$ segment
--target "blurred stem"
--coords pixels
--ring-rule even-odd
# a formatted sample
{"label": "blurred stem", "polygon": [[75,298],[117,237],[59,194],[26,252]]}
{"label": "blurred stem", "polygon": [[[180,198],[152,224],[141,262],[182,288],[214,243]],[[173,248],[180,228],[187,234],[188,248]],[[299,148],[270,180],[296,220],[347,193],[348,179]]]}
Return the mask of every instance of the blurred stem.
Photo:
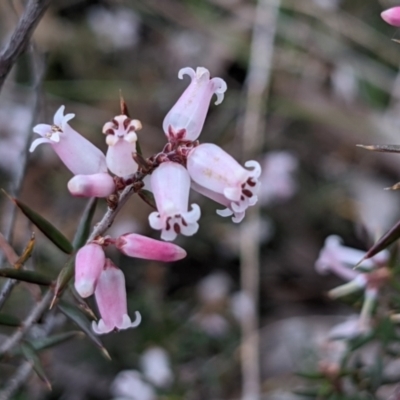
{"label": "blurred stem", "polygon": [[35,29],[51,2],[51,0],[30,0],[24,10],[23,14],[19,20],[18,23],[7,44],[0,54],[0,91],[8,74],[20,55],[25,51],[29,44],[32,35]]}
{"label": "blurred stem", "polygon": [[[33,132],[32,128],[36,123],[37,116],[39,112],[42,96],[42,85],[46,69],[44,57],[38,53],[33,45],[30,54],[30,58],[32,73],[34,77],[33,89],[34,95],[34,102],[30,127],[27,133],[24,147],[20,162],[21,166],[16,178],[13,187],[9,188],[10,194],[14,197],[18,197],[22,186],[28,162],[29,147],[32,140]],[[7,213],[10,217],[5,234],[5,239],[9,244],[12,239],[17,211],[17,207],[10,203],[10,211]],[[17,282],[17,281],[9,279],[3,286],[0,292],[0,310]],[[4,260],[4,254],[0,252],[0,268],[2,267]]]}
{"label": "blurred stem", "polygon": [[9,380],[4,388],[0,392],[0,400],[7,400],[11,398],[15,393],[21,385],[22,383],[26,381],[30,374],[32,370],[33,366],[29,361],[24,361],[19,367],[13,377]]}
{"label": "blurred stem", "polygon": [[[280,0],[259,0],[255,12],[249,66],[246,80],[247,88],[243,121],[243,159],[252,159],[263,146],[263,139],[265,127],[265,114],[269,88],[274,50],[274,45]],[[259,208],[257,205],[248,211],[246,222],[241,227],[241,243],[240,247],[241,265],[241,286],[244,293],[251,299],[254,306],[254,312],[243,318],[241,329],[242,333],[241,354],[243,388],[242,389],[242,400],[258,400],[260,396],[259,341],[258,329],[259,325],[258,315],[259,281],[259,247],[260,217]]]}
{"label": "blurred stem", "polygon": [[0,357],[14,347],[24,336],[32,326],[42,315],[50,305],[50,302],[53,296],[52,290],[50,288],[39,302],[35,306],[23,322],[20,327],[15,333],[2,343],[0,347]]}

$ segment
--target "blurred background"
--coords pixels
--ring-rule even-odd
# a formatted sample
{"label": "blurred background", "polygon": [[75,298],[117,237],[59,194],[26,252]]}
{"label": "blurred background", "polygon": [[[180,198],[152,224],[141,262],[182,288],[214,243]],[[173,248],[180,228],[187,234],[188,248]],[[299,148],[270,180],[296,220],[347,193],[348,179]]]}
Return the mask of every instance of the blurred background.
{"label": "blurred background", "polygon": [[[263,96],[261,126],[256,157],[263,169],[257,237],[260,243],[259,300],[258,307],[262,398],[276,400],[298,399],[291,391],[301,382],[293,373],[317,361],[327,331],[358,310],[328,299],[325,292],[341,283],[337,277],[317,275],[313,265],[327,235],[340,235],[346,245],[364,250],[399,218],[398,193],[382,190],[400,181],[400,157],[395,154],[370,153],[355,144],[398,144],[400,123],[400,45],[391,39],[400,39],[400,32],[381,21],[379,13],[397,2],[386,0],[285,0],[273,2],[280,11],[269,26],[272,45],[271,69],[262,72],[270,77],[268,96]],[[246,81],[250,68],[252,33],[258,3],[248,0],[103,0],[58,0],[49,8],[33,36],[35,52],[45,59],[46,66],[38,86],[33,53],[22,55],[0,94],[0,187],[11,190],[19,172],[21,156],[34,123],[50,121],[61,104],[77,116],[70,124],[105,152],[106,145],[101,131],[103,124],[119,114],[119,90],[123,94],[132,118],[140,119],[144,128],[137,134],[145,157],[160,151],[166,140],[162,127],[163,118],[187,86],[189,80],[176,78],[179,68],[203,66],[227,82],[228,88],[222,105],[211,106],[200,141],[217,143],[243,163],[241,120],[246,108]],[[139,309],[144,320],[139,328],[101,337],[113,361],[106,360],[88,339],[77,339],[43,353],[42,361],[54,387],[52,393],[33,375],[17,399],[190,399],[237,399],[241,397],[240,334],[241,319],[251,307],[240,289],[240,227],[216,215],[216,204],[193,193],[192,201],[201,205],[200,231],[192,238],[182,237],[176,242],[187,250],[188,258],[170,265],[130,259],[110,250],[109,255],[125,272],[130,314]],[[19,198],[55,224],[67,237],[72,238],[86,201],[69,195],[66,185],[71,176],[49,146],[41,146],[31,155]],[[158,238],[160,234],[149,229],[147,218],[152,209],[138,198],[131,198],[110,230],[112,236],[132,231]],[[67,258],[37,231],[37,245],[31,262],[37,269],[55,277]],[[0,35],[4,44],[23,10],[20,1],[1,1],[0,6]],[[3,310],[23,317],[29,310],[34,292],[19,284]],[[12,244],[20,252],[32,231],[25,217],[19,215]],[[2,233],[9,224],[10,205],[4,196],[0,196]],[[0,381],[10,376],[16,366],[11,363],[0,367]],[[94,221],[99,221],[106,208],[105,200],[100,202]],[[75,327],[59,315],[59,331]],[[0,335],[9,335],[11,328],[0,328]]]}

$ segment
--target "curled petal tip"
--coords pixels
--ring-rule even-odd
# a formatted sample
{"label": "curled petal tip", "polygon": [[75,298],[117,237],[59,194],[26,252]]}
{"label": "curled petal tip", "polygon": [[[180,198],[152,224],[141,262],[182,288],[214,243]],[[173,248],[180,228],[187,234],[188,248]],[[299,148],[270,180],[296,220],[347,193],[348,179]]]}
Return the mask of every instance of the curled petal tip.
{"label": "curled petal tip", "polygon": [[178,73],[178,78],[182,80],[184,75],[189,75],[192,80],[194,78],[196,74],[194,70],[190,67],[186,67],[181,69],[180,69]]}
{"label": "curled petal tip", "polygon": [[52,142],[48,139],[44,138],[38,138],[33,141],[29,149],[29,152],[33,152],[40,144],[46,143],[50,143]]}

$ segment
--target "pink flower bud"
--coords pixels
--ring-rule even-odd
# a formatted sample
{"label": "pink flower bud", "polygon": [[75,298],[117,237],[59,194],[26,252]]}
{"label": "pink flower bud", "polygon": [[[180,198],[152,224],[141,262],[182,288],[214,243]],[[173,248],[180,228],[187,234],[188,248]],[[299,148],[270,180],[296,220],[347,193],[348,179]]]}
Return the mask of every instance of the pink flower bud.
{"label": "pink flower bud", "polygon": [[142,235],[131,233],[133,234],[125,234],[116,239],[115,246],[124,254],[130,257],[133,257],[151,260],[155,260],[167,262],[176,261],[184,258],[187,254],[185,250],[178,246],[173,244],[160,241]]}
{"label": "pink flower bud", "polygon": [[201,133],[213,94],[217,95],[216,105],[220,104],[223,100],[225,91],[228,89],[225,81],[220,78],[214,78],[210,79],[210,73],[206,68],[198,67],[195,72],[192,68],[187,67],[180,70],[178,74],[179,79],[182,79],[185,74],[189,75],[191,79],[191,83],[178,100],[166,116],[163,122],[163,129],[168,138],[172,138],[191,141],[196,140]]}
{"label": "pink flower bud", "polygon": [[112,121],[105,124],[103,128],[103,133],[106,134],[106,142],[109,147],[106,155],[107,165],[110,171],[120,177],[126,177],[137,172],[138,166],[131,155],[136,152],[136,146],[137,136],[135,132],[142,128],[141,122],[138,120],[132,120],[125,115],[121,115],[115,117]]}
{"label": "pink flower bud", "polygon": [[101,317],[98,323],[92,321],[92,329],[97,334],[105,334],[112,331],[137,327],[141,321],[140,313],[136,311],[136,318],[133,324],[127,313],[127,303],[124,273],[114,265],[111,260],[106,259],[106,264],[98,280],[95,292],[96,301]]}
{"label": "pink flower bud", "polygon": [[193,181],[198,185],[202,187],[202,189],[195,185],[194,188],[209,197],[227,206],[227,210],[219,210],[218,214],[224,216],[229,216],[234,215],[233,221],[238,222],[243,218],[245,210],[256,203],[258,199],[257,194],[259,190],[260,186],[259,178],[261,173],[261,168],[258,162],[254,161],[247,161],[244,166],[252,168],[252,170],[248,170],[244,168],[232,157],[218,146],[213,144],[206,143],[195,147],[189,154],[187,160],[187,169]]}
{"label": "pink flower bud", "polygon": [[85,298],[93,294],[94,292],[97,281],[103,269],[105,262],[105,255],[103,249],[99,244],[91,243],[84,246],[77,252],[75,262],[75,288],[81,297]]}
{"label": "pink flower bud", "polygon": [[115,186],[114,179],[107,173],[98,173],[100,174],[86,175],[77,175],[72,178],[68,183],[68,188],[71,194],[78,197],[97,197],[102,198],[107,197],[115,191]]}
{"label": "pink flower bud", "polygon": [[106,160],[104,154],[90,142],[73,129],[72,129],[68,123],[75,115],[71,114],[64,115],[65,106],[61,106],[54,116],[53,125],[43,124],[39,124],[34,127],[33,131],[43,137],[33,141],[30,148],[30,152],[33,152],[37,146],[43,143],[49,143],[68,169],[75,175],[81,174],[86,175],[95,174],[101,172],[107,172]]}
{"label": "pink flower bud", "polygon": [[400,27],[400,6],[397,6],[384,11],[381,14],[382,19],[389,24],[393,26]]}
{"label": "pink flower bud", "polygon": [[192,204],[192,210],[188,212],[188,203],[190,187],[190,178],[186,169],[180,164],[173,162],[164,162],[151,174],[151,185],[157,206],[158,212],[154,212],[149,215],[149,221],[150,225],[153,229],[162,230],[161,239],[169,241],[174,240],[179,233],[188,236],[195,234],[199,227],[197,222],[201,213],[198,204]]}

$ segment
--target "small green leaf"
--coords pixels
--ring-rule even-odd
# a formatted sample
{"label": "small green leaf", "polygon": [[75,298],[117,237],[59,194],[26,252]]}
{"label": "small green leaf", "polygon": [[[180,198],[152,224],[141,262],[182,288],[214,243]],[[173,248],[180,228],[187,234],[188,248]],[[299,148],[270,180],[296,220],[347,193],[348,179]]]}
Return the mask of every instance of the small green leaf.
{"label": "small green leaf", "polygon": [[4,191],[4,192],[19,209],[24,213],[27,218],[41,230],[43,234],[47,236],[57,247],[63,251],[68,254],[72,253],[73,249],[72,245],[64,235],[48,221],[30,208],[25,204],[17,199],[10,196]]}
{"label": "small green leaf", "polygon": [[400,238],[400,219],[394,226],[375,243],[367,252],[363,258],[357,265],[361,264],[361,262],[372,257],[380,252],[386,248],[398,239]]}
{"label": "small green leaf", "polygon": [[74,275],[75,257],[70,257],[59,273],[55,284],[54,295],[50,306],[50,310],[52,308],[56,300],[60,297],[64,290],[67,285]]}
{"label": "small green leaf", "polygon": [[80,310],[85,313],[88,317],[94,320],[97,320],[97,316],[95,314],[86,302],[77,292],[74,285],[71,281],[68,286],[70,291]]}
{"label": "small green leaf", "polygon": [[24,270],[17,270],[13,268],[7,268],[5,269],[0,269],[0,276],[22,281],[33,283],[40,285],[48,286],[52,284],[52,280],[48,277],[40,273],[32,271]]}
{"label": "small green leaf", "polygon": [[91,198],[88,202],[82,215],[73,240],[73,246],[75,250],[76,250],[83,246],[86,242],[89,236],[92,220],[96,209],[97,203],[97,198]]}
{"label": "small green leaf", "polygon": [[65,342],[71,339],[78,338],[84,336],[83,332],[79,331],[70,331],[58,334],[57,334],[44,338],[32,340],[30,342],[31,346],[33,347],[35,351],[40,351],[45,349],[50,348]]}
{"label": "small green leaf", "polygon": [[58,302],[58,308],[79,327],[96,346],[100,349],[102,353],[106,358],[111,359],[107,351],[100,340],[93,332],[91,328],[91,323],[79,309],[70,305],[63,301]]}
{"label": "small green leaf", "polygon": [[145,202],[153,208],[157,210],[157,208],[154,197],[153,193],[147,190],[143,189],[139,191],[138,194],[144,202]]}
{"label": "small green leaf", "polygon": [[37,374],[43,381],[47,386],[50,391],[51,389],[51,385],[49,380],[47,377],[43,368],[40,360],[34,348],[29,343],[25,342],[21,344],[21,352],[26,359],[32,364],[33,368]]}
{"label": "small green leaf", "polygon": [[18,327],[21,325],[21,321],[17,318],[11,315],[0,313],[0,325],[2,325],[14,327]]}

